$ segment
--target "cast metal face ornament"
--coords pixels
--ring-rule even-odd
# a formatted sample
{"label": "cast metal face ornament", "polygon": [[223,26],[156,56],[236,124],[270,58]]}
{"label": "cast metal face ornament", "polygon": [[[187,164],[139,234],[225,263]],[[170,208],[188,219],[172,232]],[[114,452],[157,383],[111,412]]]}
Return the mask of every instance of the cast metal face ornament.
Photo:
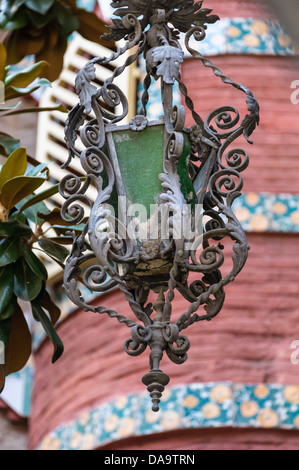
{"label": "cast metal face ornament", "polygon": [[[240,196],[243,183],[240,174],[248,166],[248,155],[244,149],[230,147],[242,134],[250,144],[250,136],[259,122],[259,105],[250,90],[227,77],[209,60],[191,47],[190,40],[204,41],[207,24],[215,23],[219,18],[192,0],[117,0],[111,4],[115,9],[113,23],[106,37],[126,44],[108,58],[94,58],[80,71],[76,80],[76,90],[81,101],[69,113],[65,135],[70,154],[64,167],[68,166],[73,158],[79,158],[86,177],[85,181],[74,175],[65,176],[60,185],[60,194],[66,199],[62,209],[62,217],[71,224],[85,223],[83,232],[74,238],[72,251],[66,263],[64,278],[64,288],[69,298],[83,310],[108,315],[131,329],[131,336],[124,344],[125,351],[131,356],[139,356],[149,347],[150,370],[142,379],[151,396],[154,411],[158,410],[162,393],[170,378],[159,368],[164,353],[176,364],[185,363],[190,343],[182,331],[196,322],[213,319],[221,310],[225,299],[224,287],[233,281],[246,262],[249,248],[244,232],[232,209],[233,201]],[[180,33],[184,33],[186,50],[225,83],[245,94],[248,112],[242,121],[235,107],[225,106],[214,110],[204,119],[198,114],[182,80],[180,67],[185,57],[180,42]],[[128,100],[114,81],[131,63],[145,58],[146,71],[141,109],[128,126],[119,124],[128,114]],[[130,318],[111,309],[95,305],[84,299],[82,285],[96,293],[103,293],[117,287],[122,292],[134,315]],[[147,107],[152,79],[160,80],[164,114],[158,121],[147,120]],[[117,68],[99,89],[94,85],[96,65],[109,64],[130,50],[123,65]],[[181,105],[173,106],[173,87],[176,82],[195,123],[191,128],[185,128],[185,107]],[[186,310],[174,318],[172,305],[176,290],[186,301]],[[227,239],[231,242],[230,272],[223,277],[220,270],[225,260],[224,244]],[[145,206],[147,216],[141,220],[130,210],[135,203]],[[97,187],[97,198],[93,203],[87,195],[89,185]],[[142,225],[144,235],[135,235],[127,229],[133,221],[135,229]],[[81,152],[76,149],[76,139],[79,134],[85,149]],[[192,227],[187,233],[176,230],[178,226]],[[122,112],[117,115],[109,110],[122,106]],[[167,236],[160,231],[163,224],[168,226]],[[158,296],[153,304],[149,302],[149,294]],[[198,208],[204,208],[200,211],[202,224],[198,223]],[[90,214],[83,213],[86,206],[90,206]],[[152,205],[157,208],[153,213],[148,211]],[[116,215],[111,211],[117,206]]]}

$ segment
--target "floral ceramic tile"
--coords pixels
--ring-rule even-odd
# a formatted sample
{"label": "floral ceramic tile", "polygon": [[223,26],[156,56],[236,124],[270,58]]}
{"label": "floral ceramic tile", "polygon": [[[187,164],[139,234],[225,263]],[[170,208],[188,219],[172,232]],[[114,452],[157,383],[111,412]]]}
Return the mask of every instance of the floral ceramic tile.
{"label": "floral ceramic tile", "polygon": [[72,422],[63,424],[43,439],[38,449],[43,450],[68,450],[93,449],[110,442],[133,436],[152,434],[187,428],[249,427],[269,429],[277,428],[299,430],[299,385],[234,384],[227,382],[218,383],[198,383],[169,387],[163,395],[158,413],[152,412],[150,399],[145,392],[124,396],[119,396],[115,400],[101,405],[85,412]]}
{"label": "floral ceramic tile", "polygon": [[299,233],[299,195],[289,194],[248,193],[243,195],[235,201],[233,207],[234,211],[245,231],[252,232],[270,232]]}
{"label": "floral ceramic tile", "polygon": [[288,386],[259,384],[257,385],[247,385],[242,384],[234,386],[234,401],[235,409],[234,426],[238,427],[273,428],[299,429],[299,386],[295,385],[286,385]]}

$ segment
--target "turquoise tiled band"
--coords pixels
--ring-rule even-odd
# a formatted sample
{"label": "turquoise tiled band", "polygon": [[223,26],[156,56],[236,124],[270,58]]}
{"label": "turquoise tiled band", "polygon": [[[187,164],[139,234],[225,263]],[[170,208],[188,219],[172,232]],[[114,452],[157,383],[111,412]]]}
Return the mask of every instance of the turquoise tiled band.
{"label": "turquoise tiled band", "polygon": [[298,54],[298,49],[290,37],[278,22],[253,18],[223,18],[213,25],[209,25],[205,40],[201,42],[191,42],[191,47],[199,51],[204,55],[235,54],[279,55],[286,56],[292,56]]}
{"label": "turquoise tiled band", "polygon": [[250,232],[267,232],[290,233],[299,233],[299,194],[284,194],[254,193],[245,193],[239,198],[235,200],[233,207],[235,213],[242,225],[245,231]]}
{"label": "turquoise tiled band", "polygon": [[152,412],[150,399],[146,392],[132,395],[120,396],[112,401],[85,412],[74,421],[63,424],[43,439],[37,449],[42,450],[70,450],[93,449],[105,444],[129,437],[147,435],[181,429],[204,428],[237,427],[271,429],[299,429],[299,386],[233,384],[229,382],[203,384],[197,383],[171,387],[166,390],[160,404],[160,411],[156,413]]}

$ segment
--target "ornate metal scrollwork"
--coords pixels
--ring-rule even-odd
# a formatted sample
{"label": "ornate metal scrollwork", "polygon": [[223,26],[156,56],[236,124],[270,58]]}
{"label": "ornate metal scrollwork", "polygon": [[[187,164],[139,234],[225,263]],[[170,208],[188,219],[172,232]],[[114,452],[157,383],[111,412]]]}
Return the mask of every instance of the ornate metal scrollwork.
{"label": "ornate metal scrollwork", "polygon": [[[154,411],[158,409],[162,393],[170,378],[159,369],[164,352],[176,365],[185,362],[190,344],[188,338],[180,333],[193,323],[214,318],[221,310],[225,299],[224,287],[234,280],[246,262],[249,247],[243,230],[232,209],[233,202],[240,194],[243,184],[241,174],[248,166],[248,155],[244,149],[230,147],[242,134],[248,142],[259,120],[259,106],[251,91],[227,77],[212,62],[190,47],[190,37],[200,41],[204,39],[207,24],[216,22],[218,17],[192,0],[116,0],[111,4],[116,10],[108,39],[125,40],[126,44],[108,58],[96,58],[91,60],[77,76],[76,89],[81,102],[70,111],[66,127],[65,136],[69,152],[68,166],[72,158],[78,157],[86,176],[85,182],[72,174],[62,180],[59,191],[65,200],[61,216],[72,224],[88,219],[82,234],[74,239],[73,249],[67,261],[64,276],[64,287],[70,299],[83,310],[106,314],[131,328],[131,336],[124,345],[125,351],[131,356],[141,355],[149,346],[150,352],[150,371],[142,378],[152,397]],[[122,220],[107,206],[116,191],[121,203],[118,209],[126,213],[129,205],[117,155],[115,133],[119,128],[118,124],[128,113],[128,99],[113,81],[143,53],[146,60],[146,74],[141,111],[121,130],[138,135],[162,124],[165,144],[161,159],[163,168],[159,175],[160,189],[158,208],[166,210],[164,220],[169,228],[168,235],[152,239],[148,220],[142,222],[149,238],[131,236],[126,227],[134,218],[127,216]],[[248,113],[241,122],[238,110],[230,106],[221,107],[213,111],[204,119],[198,114],[181,78],[180,69],[184,56],[179,40],[180,33],[185,33],[185,45],[190,54],[224,82],[245,94]],[[122,291],[135,316],[135,321],[104,307],[91,305],[84,299],[80,289],[80,283],[93,292],[104,292],[117,287]],[[150,123],[146,116],[146,107],[149,97],[150,79],[161,80],[161,92],[164,111],[163,120]],[[128,51],[132,50],[122,66],[118,67],[99,89],[94,85],[96,64],[108,64]],[[189,130],[185,126],[185,105],[173,106],[173,85],[177,81],[186,106],[190,110],[195,124]],[[190,305],[176,320],[172,322],[172,306],[175,290],[179,291]],[[226,239],[233,240],[232,269],[223,279],[220,268],[225,263],[224,244]],[[184,189],[179,167],[186,156],[187,148],[189,162],[188,191]],[[98,196],[94,202],[87,195],[90,185],[96,186]],[[155,304],[147,303],[150,291],[159,295]],[[78,134],[86,149],[81,152],[76,149]],[[189,232],[178,232],[178,228],[189,224]],[[198,229],[198,209],[202,207],[200,217],[202,231]],[[190,273],[198,273],[199,280],[189,280]],[[197,201],[190,204],[187,199],[196,193]],[[122,111],[116,115],[112,109],[121,105]],[[91,211],[86,215],[83,205]],[[87,118],[93,112],[93,118]]]}

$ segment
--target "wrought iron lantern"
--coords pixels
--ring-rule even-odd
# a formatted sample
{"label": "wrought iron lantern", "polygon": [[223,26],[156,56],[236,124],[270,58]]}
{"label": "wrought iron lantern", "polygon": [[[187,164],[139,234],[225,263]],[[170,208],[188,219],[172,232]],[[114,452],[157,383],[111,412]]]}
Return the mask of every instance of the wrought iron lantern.
{"label": "wrought iron lantern", "polygon": [[[73,174],[64,178],[60,185],[60,194],[66,199],[62,209],[62,217],[71,224],[85,222],[84,231],[75,237],[72,251],[67,261],[64,276],[64,288],[69,298],[81,309],[108,315],[131,329],[131,336],[124,344],[125,351],[132,356],[140,356],[149,346],[150,370],[142,379],[151,395],[154,411],[158,410],[162,392],[169,381],[169,376],[159,368],[164,353],[176,364],[185,363],[190,342],[181,332],[194,323],[214,318],[220,311],[224,302],[226,285],[233,281],[245,264],[249,248],[245,234],[232,209],[233,202],[240,194],[243,184],[240,173],[248,166],[248,156],[246,150],[230,146],[242,135],[251,143],[250,137],[259,122],[259,105],[250,90],[227,77],[209,60],[191,47],[191,40],[204,41],[207,25],[220,19],[211,10],[202,8],[202,3],[191,0],[116,0],[111,4],[115,9],[113,23],[105,38],[125,43],[108,58],[93,58],[79,73],[76,80],[76,90],[81,100],[69,113],[65,136],[70,155],[64,167],[68,166],[73,158],[79,158],[86,177],[84,181]],[[185,59],[181,43],[181,32],[184,37],[186,50],[226,84],[234,87],[245,94],[248,112],[242,121],[235,107],[227,106],[213,110],[204,120],[198,113],[181,78],[181,65]],[[125,126],[121,122],[128,114],[128,99],[114,81],[136,60],[145,60],[146,70],[140,112]],[[121,290],[134,315],[131,319],[109,308],[94,305],[83,298],[82,284],[94,293],[103,293],[117,287]],[[155,121],[149,121],[146,112],[152,80],[160,81],[163,116]],[[96,64],[108,64],[131,50],[122,66],[118,67],[100,88],[94,85]],[[226,240],[232,240],[231,271],[223,277],[220,270],[224,262],[224,244]],[[172,306],[176,291],[187,301],[186,311],[173,319]],[[173,88],[176,84],[186,105],[173,105]],[[192,113],[194,124],[190,129],[185,126],[185,111],[187,107]],[[86,193],[91,184],[97,188],[97,198],[93,203]],[[85,148],[81,152],[76,149],[76,141],[79,134]],[[110,110],[118,105],[123,111],[117,115]],[[149,294],[157,296],[155,303],[149,303]],[[90,213],[86,216],[83,206],[90,206]],[[199,276],[194,282],[194,273]]]}

